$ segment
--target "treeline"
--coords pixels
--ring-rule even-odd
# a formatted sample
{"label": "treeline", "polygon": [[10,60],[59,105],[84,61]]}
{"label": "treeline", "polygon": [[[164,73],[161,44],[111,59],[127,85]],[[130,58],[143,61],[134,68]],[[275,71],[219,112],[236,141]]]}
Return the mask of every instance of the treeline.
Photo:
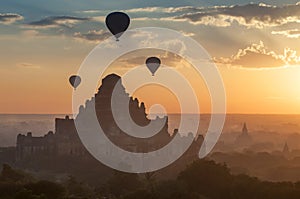
{"label": "treeline", "polygon": [[13,169],[8,165],[4,165],[0,177],[0,199],[97,199],[95,198],[103,199],[164,199],[300,199],[300,183],[283,182],[279,183],[260,181],[259,179],[243,175],[234,175],[230,174],[229,169],[224,165],[205,160],[198,160],[189,165],[186,169],[179,174],[175,180],[163,181],[157,180],[156,172],[143,174],[132,174],[117,172],[104,184],[95,187],[79,181],[71,176],[63,182],[58,183],[47,181],[40,181],[21,171]]}

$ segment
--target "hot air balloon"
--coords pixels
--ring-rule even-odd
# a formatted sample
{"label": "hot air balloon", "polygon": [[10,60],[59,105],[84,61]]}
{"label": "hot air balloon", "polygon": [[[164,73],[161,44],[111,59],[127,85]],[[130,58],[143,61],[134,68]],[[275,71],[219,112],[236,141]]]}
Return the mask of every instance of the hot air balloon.
{"label": "hot air balloon", "polygon": [[126,31],[130,23],[130,19],[128,15],[122,12],[114,12],[107,15],[106,20],[106,25],[107,27],[110,31],[116,38],[116,41],[119,41],[119,37],[123,34],[124,31]]}
{"label": "hot air balloon", "polygon": [[149,57],[146,61],[147,68],[149,69],[152,74],[153,77],[156,71],[157,71],[161,63],[161,60],[159,58],[155,57]]}
{"label": "hot air balloon", "polygon": [[73,76],[70,76],[69,81],[73,88],[76,90],[76,88],[80,85],[81,81],[81,80],[80,76],[75,75],[71,75]]}

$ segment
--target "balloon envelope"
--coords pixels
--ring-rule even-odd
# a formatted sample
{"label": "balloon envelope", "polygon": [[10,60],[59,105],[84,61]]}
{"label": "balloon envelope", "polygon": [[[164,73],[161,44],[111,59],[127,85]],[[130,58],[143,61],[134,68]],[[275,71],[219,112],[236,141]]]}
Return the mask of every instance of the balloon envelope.
{"label": "balloon envelope", "polygon": [[79,76],[75,75],[74,75],[70,77],[69,80],[70,83],[75,90],[78,86],[79,86],[81,82],[81,78]]}
{"label": "balloon envelope", "polygon": [[154,76],[155,73],[159,67],[161,63],[160,59],[156,57],[149,57],[146,61],[147,68],[149,69],[153,76]]}
{"label": "balloon envelope", "polygon": [[128,15],[122,12],[114,12],[107,15],[106,20],[106,25],[107,27],[116,38],[118,42],[118,38],[122,35],[124,31],[126,31],[129,26],[130,22],[130,19]]}

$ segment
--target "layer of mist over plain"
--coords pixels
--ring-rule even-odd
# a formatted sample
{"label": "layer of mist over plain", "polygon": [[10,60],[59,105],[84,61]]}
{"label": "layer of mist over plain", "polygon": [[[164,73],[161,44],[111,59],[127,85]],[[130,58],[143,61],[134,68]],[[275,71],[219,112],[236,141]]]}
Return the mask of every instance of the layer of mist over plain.
{"label": "layer of mist over plain", "polygon": [[[229,114],[226,118],[225,126],[220,141],[227,143],[233,142],[238,134],[240,134],[244,122],[246,121],[249,133],[252,137],[254,142],[261,143],[271,143],[272,147],[270,150],[281,150],[285,142],[288,142],[290,148],[295,149],[300,149],[300,115],[253,115]],[[4,115],[0,115],[0,146],[14,146],[16,141],[16,137],[19,133],[24,134],[28,132],[32,132],[34,136],[41,136],[45,134],[49,131],[54,131],[54,119],[57,117],[62,118],[66,115]],[[204,134],[206,133],[210,120],[210,114],[202,114],[200,118],[199,134]],[[172,114],[174,115],[169,115],[169,132],[171,133],[173,129],[178,127],[180,120],[180,115]]]}
{"label": "layer of mist over plain", "polygon": [[17,115],[9,114],[0,114],[0,147],[11,146],[15,146],[16,144],[16,136],[21,133],[21,134],[25,134],[28,132],[32,132],[34,136],[40,136],[46,134],[49,130],[54,131],[54,125],[56,116],[63,119],[64,115],[37,115],[21,114]]}

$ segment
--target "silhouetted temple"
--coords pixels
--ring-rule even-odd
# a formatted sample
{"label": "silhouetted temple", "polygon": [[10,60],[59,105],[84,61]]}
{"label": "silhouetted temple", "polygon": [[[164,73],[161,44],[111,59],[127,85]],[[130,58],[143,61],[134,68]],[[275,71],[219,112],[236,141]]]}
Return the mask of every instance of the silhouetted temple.
{"label": "silhouetted temple", "polygon": [[43,156],[50,156],[69,155],[76,156],[85,155],[86,151],[81,143],[76,131],[75,125],[74,124],[74,120],[69,118],[67,115],[64,119],[58,119],[60,118],[55,119],[55,133],[49,131],[45,136],[41,137],[34,137],[30,131],[25,135],[20,134],[17,136],[16,161],[23,160],[29,158]]}
{"label": "silhouetted temple", "polygon": [[[86,114],[89,114],[89,108],[95,107],[96,114],[100,125],[109,139],[119,147],[129,151],[140,152],[148,152],[162,147],[172,140],[172,136],[168,132],[168,118],[157,118],[152,122],[157,123],[166,120],[162,129],[152,137],[144,139],[137,138],[128,135],[121,130],[115,122],[111,108],[111,101],[113,89],[118,82],[123,90],[118,95],[118,101],[119,105],[128,107],[128,98],[129,100],[129,111],[133,121],[140,126],[144,126],[150,123],[151,120],[147,118],[144,103],[140,103],[138,99],[130,97],[123,86],[120,77],[114,74],[111,74],[104,78],[98,91],[92,99],[86,101],[85,106],[80,107],[78,117],[85,117]],[[51,131],[43,137],[34,137],[30,132],[25,135],[19,134],[17,138],[16,157],[16,161],[24,161],[41,157],[83,157],[90,156],[80,140],[76,130],[74,120],[67,116],[62,119],[55,119],[55,132]],[[196,158],[203,139],[201,135],[199,139],[195,137],[195,141],[185,155],[184,159],[189,159],[191,160]]]}

